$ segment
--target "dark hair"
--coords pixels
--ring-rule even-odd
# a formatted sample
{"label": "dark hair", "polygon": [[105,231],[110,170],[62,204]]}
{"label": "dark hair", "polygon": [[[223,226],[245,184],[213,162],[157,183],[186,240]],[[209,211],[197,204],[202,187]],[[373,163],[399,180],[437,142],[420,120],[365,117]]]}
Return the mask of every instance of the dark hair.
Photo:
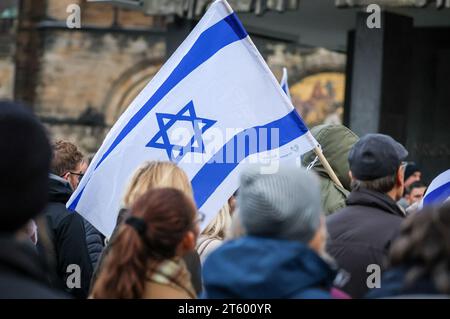
{"label": "dark hair", "polygon": [[77,146],[71,143],[66,141],[58,140],[52,145],[53,149],[53,156],[51,164],[51,172],[59,176],[63,175],[69,171],[75,170],[79,164],[83,161],[84,157],[82,153],[78,150]]}
{"label": "dark hair", "polygon": [[416,188],[421,188],[425,187],[426,189],[427,185],[423,182],[421,181],[417,181],[413,183],[405,190],[406,195],[407,194],[410,194],[413,189]]}
{"label": "dark hair", "polygon": [[406,167],[405,170],[404,179],[405,181],[416,172],[421,172],[421,170],[419,166],[414,162],[408,162]]}
{"label": "dark hair", "polygon": [[382,193],[387,193],[392,190],[395,186],[396,185],[396,181],[397,173],[396,174],[367,181],[353,180],[352,179],[351,187],[354,191],[355,190],[359,188],[363,188],[375,191]]}
{"label": "dark hair", "polygon": [[439,207],[428,207],[406,219],[402,225],[399,238],[392,245],[389,256],[389,267],[404,266],[409,266],[408,271],[405,277],[405,285],[410,285],[420,278],[429,278],[440,293],[446,294],[450,294],[450,203]]}
{"label": "dark hair", "polygon": [[139,218],[144,224],[143,231],[126,222],[120,226],[117,235],[111,243],[111,249],[91,292],[94,298],[141,298],[144,292],[150,262],[155,263],[172,258],[176,255],[177,248],[188,231],[192,231],[195,227],[195,221],[196,209],[194,203],[181,191],[170,188],[161,188],[150,190],[138,199],[130,210],[130,217]]}

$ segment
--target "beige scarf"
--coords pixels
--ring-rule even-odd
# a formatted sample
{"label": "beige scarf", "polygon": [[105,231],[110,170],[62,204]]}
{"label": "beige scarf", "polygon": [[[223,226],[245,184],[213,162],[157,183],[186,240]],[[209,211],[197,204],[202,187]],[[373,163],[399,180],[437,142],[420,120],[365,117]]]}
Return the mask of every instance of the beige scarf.
{"label": "beige scarf", "polygon": [[180,289],[186,291],[190,297],[194,299],[196,298],[196,294],[191,282],[191,276],[189,272],[183,259],[178,257],[163,261],[155,265],[150,267],[150,274],[148,280],[155,283],[170,286],[176,289]]}

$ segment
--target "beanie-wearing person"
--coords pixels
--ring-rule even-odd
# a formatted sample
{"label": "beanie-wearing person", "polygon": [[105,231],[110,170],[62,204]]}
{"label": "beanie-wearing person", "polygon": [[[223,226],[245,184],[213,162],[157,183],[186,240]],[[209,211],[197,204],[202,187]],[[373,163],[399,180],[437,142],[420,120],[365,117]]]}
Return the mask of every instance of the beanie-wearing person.
{"label": "beanie-wearing person", "polygon": [[405,180],[404,187],[405,189],[415,182],[421,181],[422,173],[420,168],[416,163],[412,162],[408,162],[406,166],[405,171],[404,182]]}
{"label": "beanie-wearing person", "polygon": [[274,174],[261,174],[259,166],[252,166],[242,173],[237,201],[237,208],[246,236],[226,242],[216,250],[206,259],[203,270],[205,292],[204,297],[213,298],[331,298],[330,292],[336,273],[323,258],[326,235],[324,219],[322,214],[319,183],[317,177],[306,171],[295,167],[290,168],[284,167]]}
{"label": "beanie-wearing person", "polygon": [[2,178],[0,178],[0,201],[2,205],[0,213],[0,298],[65,298],[66,296],[61,293],[51,289],[48,281],[49,275],[47,266],[37,253],[34,246],[27,233],[29,221],[41,213],[47,202],[48,196],[48,174],[50,165],[51,153],[50,146],[44,128],[27,108],[10,102],[0,102],[0,152],[2,160]]}
{"label": "beanie-wearing person", "polygon": [[410,205],[414,204],[409,202],[409,200],[410,188],[413,183],[419,182],[421,181],[421,177],[422,175],[420,167],[414,162],[408,162],[405,169],[404,178],[404,194],[402,198],[398,201],[398,203],[402,208],[407,209]]}

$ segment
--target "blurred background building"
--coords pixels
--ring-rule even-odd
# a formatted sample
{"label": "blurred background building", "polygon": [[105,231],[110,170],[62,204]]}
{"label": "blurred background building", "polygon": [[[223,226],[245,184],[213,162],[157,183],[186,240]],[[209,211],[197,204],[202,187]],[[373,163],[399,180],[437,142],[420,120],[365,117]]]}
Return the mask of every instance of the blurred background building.
{"label": "blurred background building", "polygon": [[[408,146],[413,159],[426,167],[425,176],[429,177],[447,168],[450,161],[450,131],[447,127],[450,120],[450,0],[228,0],[239,16],[276,77],[280,79],[282,67],[288,67],[293,103],[310,126],[322,123],[345,123],[357,133],[380,132],[390,134]],[[45,123],[56,138],[67,138],[77,142],[88,152],[95,152],[107,132],[127,106],[190,32],[209,4],[208,0],[0,0],[0,98],[13,98],[27,102]],[[366,5],[377,2],[383,9],[380,29],[368,29]],[[71,13],[66,11],[70,4],[78,4],[81,9],[81,29],[69,29],[65,21]]]}

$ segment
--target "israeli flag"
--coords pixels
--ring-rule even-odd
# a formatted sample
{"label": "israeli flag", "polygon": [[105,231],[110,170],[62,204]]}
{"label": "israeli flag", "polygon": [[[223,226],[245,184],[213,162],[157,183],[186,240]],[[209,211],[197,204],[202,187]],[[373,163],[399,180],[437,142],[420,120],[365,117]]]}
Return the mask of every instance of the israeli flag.
{"label": "israeli flag", "polygon": [[432,182],[428,188],[426,192],[422,201],[422,206],[433,205],[440,204],[446,201],[450,200],[450,168],[436,177]]}
{"label": "israeli flag", "polygon": [[113,231],[126,186],[135,170],[145,161],[156,160],[169,160],[174,162],[186,172],[191,181],[197,206],[206,216],[202,228],[207,225],[238,187],[239,174],[243,166],[253,162],[262,162],[267,174],[276,171],[277,165],[298,162],[301,155],[318,145],[254,45],[238,18],[225,0],[218,0],[213,3],[198,24],[169,60],[129,106],[108,134],[77,189],[66,205],[71,210],[76,210],[105,235],[109,237]]}
{"label": "israeli flag", "polygon": [[282,78],[280,84],[282,88],[282,89],[287,95],[290,101],[291,99],[292,101],[291,97],[288,84],[288,75],[287,70],[284,66],[283,71],[283,73]]}

